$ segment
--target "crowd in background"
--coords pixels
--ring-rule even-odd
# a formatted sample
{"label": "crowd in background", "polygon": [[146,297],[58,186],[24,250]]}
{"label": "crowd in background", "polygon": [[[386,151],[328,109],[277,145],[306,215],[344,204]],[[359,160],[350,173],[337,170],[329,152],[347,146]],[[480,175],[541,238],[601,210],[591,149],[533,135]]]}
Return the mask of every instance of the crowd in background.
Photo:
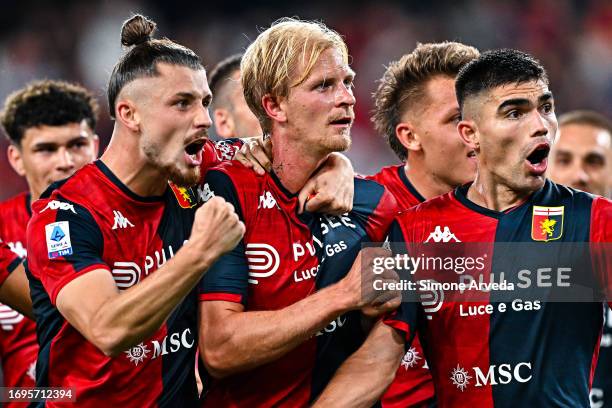
{"label": "crowd in background", "polygon": [[[559,113],[574,109],[592,109],[612,117],[612,2],[604,0],[464,1],[399,1],[369,2],[363,1],[309,2],[289,6],[288,2],[269,1],[262,5],[255,2],[198,2],[190,0],[162,1],[143,1],[97,0],[87,2],[65,1],[41,2],[3,2],[3,11],[0,15],[0,98],[4,99],[10,92],[37,78],[64,79],[79,82],[95,92],[100,101],[102,112],[97,130],[104,148],[112,131],[112,123],[108,116],[105,89],[113,64],[122,53],[117,34],[124,19],[132,12],[140,12],[153,18],[163,27],[161,34],[190,47],[200,55],[209,69],[226,56],[244,50],[260,29],[278,18],[289,15],[322,21],[342,34],[348,43],[356,78],[356,120],[353,130],[353,145],[349,153],[358,172],[369,173],[397,160],[388,147],[374,131],[369,119],[372,106],[371,95],[388,62],[413,49],[417,42],[456,40],[475,46],[482,50],[503,47],[519,48],[536,56],[547,68]],[[0,160],[0,170],[3,180],[0,190],[0,200],[26,189],[24,181],[14,174],[6,160]],[[2,137],[0,150],[5,151],[7,141]]]}

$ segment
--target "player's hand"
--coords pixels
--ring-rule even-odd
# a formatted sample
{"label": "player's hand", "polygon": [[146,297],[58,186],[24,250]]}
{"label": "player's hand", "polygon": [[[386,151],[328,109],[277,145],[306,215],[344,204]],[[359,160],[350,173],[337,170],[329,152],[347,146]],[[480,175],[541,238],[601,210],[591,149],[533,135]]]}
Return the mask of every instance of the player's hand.
{"label": "player's hand", "polygon": [[272,146],[270,138],[258,137],[254,137],[250,138],[244,139],[244,144],[236,154],[233,159],[238,161],[246,167],[251,168],[259,175],[263,175],[271,170],[272,162]]}
{"label": "player's hand", "polygon": [[336,153],[332,153],[322,167],[307,182],[298,195],[299,205],[299,213],[305,211],[316,212],[334,215],[340,215],[345,213],[351,211],[353,205],[354,187],[354,171],[352,165],[348,159],[341,154]]}
{"label": "player's hand", "polygon": [[[343,292],[349,300],[349,304],[355,309],[362,309],[363,313],[369,316],[374,317],[387,312],[393,310],[399,306],[401,302],[401,291],[395,290],[385,290],[375,289],[374,281],[380,281],[375,287],[394,282],[398,282],[399,278],[396,272],[392,269],[383,269],[377,261],[375,261],[391,256],[391,252],[387,249],[376,247],[362,249],[359,253],[346,277],[339,283]],[[375,273],[375,264],[376,265],[376,271],[380,273]]]}
{"label": "player's hand", "polygon": [[232,204],[228,203],[222,197],[214,197],[196,211],[191,234],[188,244],[198,252],[201,258],[205,259],[208,266],[225,253],[233,249],[241,240],[245,232],[245,226],[239,219]]}

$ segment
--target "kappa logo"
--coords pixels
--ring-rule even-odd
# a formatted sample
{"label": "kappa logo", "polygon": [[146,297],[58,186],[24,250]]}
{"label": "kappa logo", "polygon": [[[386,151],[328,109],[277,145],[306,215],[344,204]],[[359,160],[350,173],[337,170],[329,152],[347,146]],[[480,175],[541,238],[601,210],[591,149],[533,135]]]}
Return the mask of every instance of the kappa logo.
{"label": "kappa logo", "polygon": [[20,241],[15,241],[17,242],[7,242],[7,244],[13,253],[17,254],[20,258],[25,258],[27,255],[27,251],[26,249]]}
{"label": "kappa logo", "polygon": [[[420,297],[422,306],[428,320],[432,320],[432,315],[441,309],[444,299],[444,291],[436,289],[431,289],[426,291],[424,290],[419,292],[419,297]],[[433,279],[428,279],[423,282],[429,282],[435,285],[428,284],[427,287],[437,286],[437,281]]]}
{"label": "kappa logo", "polygon": [[259,200],[258,209],[271,209],[275,207],[278,207],[277,203],[275,199],[269,191],[265,191],[260,197],[259,195]]}
{"label": "kappa logo", "polygon": [[415,347],[411,347],[402,358],[401,365],[407,370],[410,368],[414,367],[418,362],[418,361],[422,359],[419,354],[420,354],[416,349]]}
{"label": "kappa logo", "polygon": [[6,331],[10,331],[14,329],[14,327],[24,319],[23,315],[4,304],[0,304],[0,327]]}
{"label": "kappa logo", "polygon": [[118,261],[114,263],[114,267],[111,272],[116,285],[120,290],[124,290],[138,283],[140,279],[141,273],[141,269],[137,263],[131,262],[124,262]]}
{"label": "kappa logo", "polygon": [[29,366],[26,372],[26,375],[34,381],[36,380],[36,360],[29,365]]}
{"label": "kappa logo", "polygon": [[434,231],[430,233],[429,236],[425,242],[429,242],[432,241],[437,243],[441,242],[445,243],[450,242],[461,242],[450,230],[448,226],[445,226],[443,230],[441,226],[436,226]]}
{"label": "kappa logo", "polygon": [[199,198],[202,202],[206,202],[208,201],[215,196],[214,192],[210,189],[210,187],[208,183],[206,183],[202,186],[198,187],[198,190],[197,188]]}
{"label": "kappa logo", "polygon": [[113,210],[114,218],[114,224],[112,228],[112,230],[120,229],[124,229],[130,227],[134,227],[134,226],[121,212],[117,210]]}
{"label": "kappa logo", "polygon": [[73,205],[69,203],[59,201],[55,200],[51,200],[44,209],[39,212],[42,213],[49,209],[52,210],[68,210],[75,214],[76,214],[76,212]]}
{"label": "kappa logo", "polygon": [[278,251],[270,245],[262,243],[250,243],[246,245],[245,254],[247,258],[249,273],[249,277],[248,282],[252,284],[258,284],[259,282],[258,278],[266,278],[272,276],[278,269],[280,265],[280,257]]}

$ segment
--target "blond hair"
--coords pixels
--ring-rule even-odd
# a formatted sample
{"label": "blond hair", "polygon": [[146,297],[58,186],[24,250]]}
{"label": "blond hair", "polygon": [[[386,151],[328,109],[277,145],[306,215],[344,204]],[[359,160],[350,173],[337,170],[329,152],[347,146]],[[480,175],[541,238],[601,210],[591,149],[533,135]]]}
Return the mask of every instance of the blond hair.
{"label": "blond hair", "polygon": [[[346,44],[338,33],[319,22],[304,21],[293,18],[284,18],[277,21],[259,35],[247,49],[241,61],[241,78],[246,102],[260,122],[264,132],[269,133],[271,129],[271,121],[262,105],[262,98],[267,94],[274,96],[286,97],[289,93],[290,89],[303,83],[308,77],[322,52],[331,48],[337,49],[342,53],[344,61],[348,65],[348,50]],[[299,67],[303,67],[302,71],[298,71]]]}
{"label": "blond hair", "polygon": [[435,76],[442,75],[455,78],[462,67],[479,56],[479,52],[476,48],[455,42],[434,43],[418,44],[412,52],[404,55],[401,59],[390,64],[379,81],[379,85],[373,96],[375,106],[371,120],[374,124],[377,131],[384,136],[392,149],[401,160],[405,160],[407,156],[406,148],[397,139],[395,128],[401,122],[401,116],[424,96],[424,91],[426,83]]}

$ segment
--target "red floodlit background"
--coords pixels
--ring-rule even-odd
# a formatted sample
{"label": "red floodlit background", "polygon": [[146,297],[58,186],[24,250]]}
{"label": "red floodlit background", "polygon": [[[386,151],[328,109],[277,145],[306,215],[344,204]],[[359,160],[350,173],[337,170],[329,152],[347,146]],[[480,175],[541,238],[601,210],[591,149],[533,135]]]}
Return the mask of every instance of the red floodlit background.
{"label": "red floodlit background", "polygon": [[[608,0],[460,1],[345,1],[305,2],[300,6],[290,6],[288,1],[267,1],[263,3],[239,1],[220,2],[179,0],[170,1],[65,1],[39,2],[10,0],[2,3],[0,18],[0,95],[2,99],[31,80],[41,78],[64,79],[81,83],[98,95],[102,109],[97,131],[105,147],[112,131],[112,124],[107,113],[106,84],[112,67],[122,52],[119,42],[121,23],[134,12],[143,13],[158,22],[159,33],[189,47],[200,54],[208,70],[226,56],[243,51],[258,32],[280,17],[291,16],[322,21],[342,34],[348,43],[356,78],[357,116],[353,132],[353,146],[348,153],[358,171],[368,173],[398,161],[370,124],[371,95],[387,64],[413,49],[417,42],[456,40],[475,46],[481,50],[504,47],[518,48],[536,56],[547,68],[559,113],[578,108],[593,109],[612,117],[612,2]],[[0,200],[27,188],[24,181],[15,175],[5,158],[7,140],[2,136],[0,167]]]}

